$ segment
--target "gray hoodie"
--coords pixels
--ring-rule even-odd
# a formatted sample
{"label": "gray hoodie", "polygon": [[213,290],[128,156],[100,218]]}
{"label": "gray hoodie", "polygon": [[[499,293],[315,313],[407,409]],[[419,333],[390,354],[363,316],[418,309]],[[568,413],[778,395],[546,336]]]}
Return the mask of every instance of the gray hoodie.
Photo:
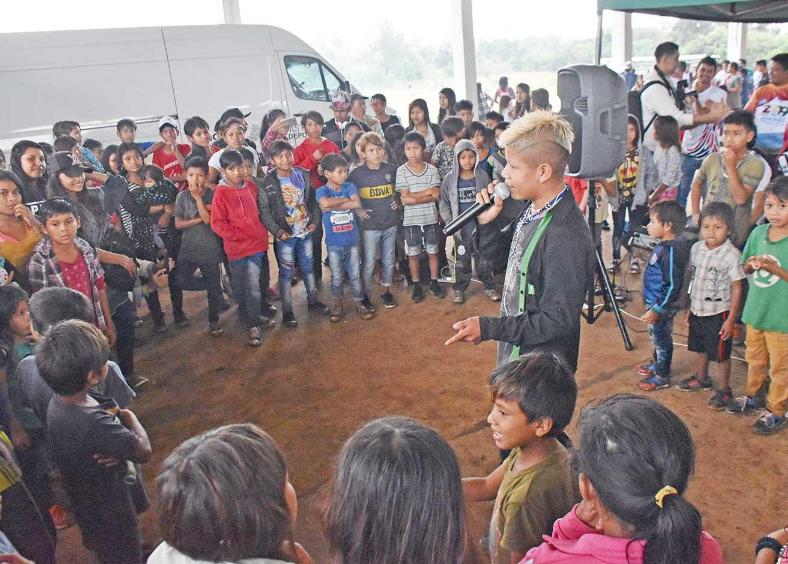
{"label": "gray hoodie", "polygon": [[447,223],[459,215],[459,201],[458,184],[460,167],[458,159],[460,153],[465,150],[469,150],[473,151],[476,157],[476,162],[474,168],[476,179],[476,191],[477,193],[488,186],[490,182],[489,175],[479,168],[479,155],[477,150],[473,143],[466,138],[457,142],[454,148],[454,165],[452,171],[446,175],[441,185],[439,205],[439,211],[442,218]]}

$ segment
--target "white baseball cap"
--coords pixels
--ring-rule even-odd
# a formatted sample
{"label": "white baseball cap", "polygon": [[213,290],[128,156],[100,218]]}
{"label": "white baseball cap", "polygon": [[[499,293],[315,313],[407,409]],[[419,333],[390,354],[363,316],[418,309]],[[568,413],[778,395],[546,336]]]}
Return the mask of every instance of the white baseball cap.
{"label": "white baseball cap", "polygon": [[158,126],[159,132],[165,126],[169,126],[173,127],[176,131],[180,129],[179,128],[178,121],[174,118],[170,116],[164,116],[158,121]]}

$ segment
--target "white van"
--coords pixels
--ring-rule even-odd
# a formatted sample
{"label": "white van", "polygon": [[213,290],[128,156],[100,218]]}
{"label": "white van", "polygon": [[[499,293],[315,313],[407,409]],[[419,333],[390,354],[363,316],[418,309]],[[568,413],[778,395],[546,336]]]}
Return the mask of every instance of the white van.
{"label": "white van", "polygon": [[[212,126],[226,108],[237,107],[246,113],[250,112],[248,138],[257,140],[262,117],[272,108],[282,108],[289,116],[316,109],[327,119],[331,117],[330,97],[340,86],[348,87],[343,76],[300,38],[280,28],[260,25],[217,25],[209,26],[159,27],[0,34],[0,146],[7,154],[13,144],[22,139],[52,142],[52,124],[60,120],[80,121],[84,138],[93,138],[105,144],[118,143],[115,124],[122,118],[133,118],[138,126],[137,140],[158,140],[157,122],[164,115],[178,115],[181,124],[191,116],[200,115]],[[290,131],[291,142],[296,145],[305,136],[299,125]]]}

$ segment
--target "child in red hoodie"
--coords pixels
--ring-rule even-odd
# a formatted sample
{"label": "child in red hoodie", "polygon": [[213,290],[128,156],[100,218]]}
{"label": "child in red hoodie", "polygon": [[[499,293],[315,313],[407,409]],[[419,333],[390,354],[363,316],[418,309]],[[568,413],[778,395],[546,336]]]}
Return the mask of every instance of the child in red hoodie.
{"label": "child in red hoodie", "polygon": [[228,259],[234,296],[238,304],[241,321],[249,330],[248,345],[253,346],[261,346],[264,321],[261,315],[261,296],[260,275],[263,267],[267,262],[268,233],[260,220],[255,195],[257,190],[251,180],[244,180],[243,158],[238,150],[228,149],[222,152],[219,163],[222,170],[222,177],[214,193],[211,212],[211,228],[222,240],[225,253]]}
{"label": "child in red hoodie", "polygon": [[581,437],[578,451],[579,483],[582,501],[554,523],[552,535],[544,535],[545,542],[529,551],[520,564],[572,563],[577,564],[664,564],[672,563],[723,564],[722,552],[716,540],[703,529],[700,513],[684,496],[696,460],[692,438],[686,425],[669,409],[646,397],[624,394],[613,396],[583,410],[580,416]]}

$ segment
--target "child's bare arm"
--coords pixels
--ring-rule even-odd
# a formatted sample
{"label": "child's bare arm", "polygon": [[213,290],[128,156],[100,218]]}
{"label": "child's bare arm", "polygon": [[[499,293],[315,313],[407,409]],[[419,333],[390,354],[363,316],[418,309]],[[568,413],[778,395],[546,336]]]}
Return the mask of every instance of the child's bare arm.
{"label": "child's bare arm", "polygon": [[358,209],[362,207],[360,197],[356,194],[349,199],[338,207],[339,209],[348,210],[353,210]]}
{"label": "child's bare arm", "polygon": [[319,199],[318,205],[322,211],[329,211],[335,209],[339,209],[346,203],[350,202],[350,199],[342,197],[324,197]]}
{"label": "child's bare arm", "polygon": [[462,483],[464,495],[467,500],[478,501],[485,501],[495,499],[505,473],[505,467],[502,463],[499,467],[486,477],[479,477],[463,478]]}
{"label": "child's bare arm", "polygon": [[731,283],[730,293],[731,295],[731,304],[729,314],[720,331],[720,337],[723,341],[733,337],[734,327],[737,315],[740,309],[743,296],[743,285],[742,280],[736,280]]}
{"label": "child's bare arm", "polygon": [[140,439],[135,450],[134,455],[131,460],[135,462],[143,463],[148,461],[152,454],[152,448],[147,433],[134,413],[127,409],[119,409],[118,416],[123,425]]}

